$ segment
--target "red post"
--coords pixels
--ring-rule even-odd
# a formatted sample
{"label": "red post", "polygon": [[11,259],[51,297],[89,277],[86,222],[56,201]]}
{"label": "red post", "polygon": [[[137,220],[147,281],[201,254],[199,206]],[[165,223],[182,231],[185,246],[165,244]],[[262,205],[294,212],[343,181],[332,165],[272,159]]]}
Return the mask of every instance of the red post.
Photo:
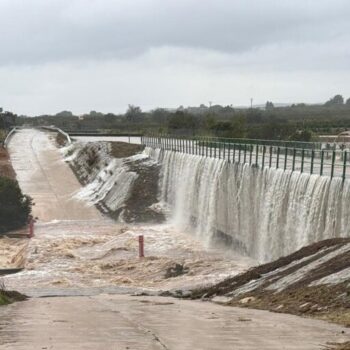
{"label": "red post", "polygon": [[34,237],[34,220],[35,219],[31,218],[29,220],[29,232],[28,237],[30,238]]}
{"label": "red post", "polygon": [[139,258],[143,258],[144,256],[144,237],[143,235],[139,235]]}

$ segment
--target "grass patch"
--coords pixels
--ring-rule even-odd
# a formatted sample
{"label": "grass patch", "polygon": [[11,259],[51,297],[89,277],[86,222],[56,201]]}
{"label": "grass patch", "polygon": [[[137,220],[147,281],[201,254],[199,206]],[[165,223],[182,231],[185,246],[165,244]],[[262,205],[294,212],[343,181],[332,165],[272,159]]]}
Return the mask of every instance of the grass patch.
{"label": "grass patch", "polygon": [[0,280],[0,306],[8,305],[17,301],[23,301],[27,299],[27,296],[15,291],[8,291],[3,281],[4,280]]}

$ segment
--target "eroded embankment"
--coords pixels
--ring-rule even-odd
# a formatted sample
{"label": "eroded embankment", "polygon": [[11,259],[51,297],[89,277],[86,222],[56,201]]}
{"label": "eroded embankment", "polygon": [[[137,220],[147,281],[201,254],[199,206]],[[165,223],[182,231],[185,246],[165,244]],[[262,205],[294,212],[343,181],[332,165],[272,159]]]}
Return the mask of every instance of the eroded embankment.
{"label": "eroded embankment", "polygon": [[350,326],[350,239],[343,239],[339,238],[322,241],[303,248],[292,254],[270,263],[253,268],[237,276],[225,280],[211,287],[192,291],[192,298],[207,298],[221,301],[227,305],[248,307],[302,315],[306,315],[329,320]]}
{"label": "eroded embankment", "polygon": [[76,142],[64,149],[66,158],[81,183],[85,186],[76,196],[95,205],[103,212],[108,214],[114,218],[124,222],[161,223],[165,218],[154,205],[158,200],[159,165],[142,152],[144,146],[118,142],[98,142],[92,143]]}

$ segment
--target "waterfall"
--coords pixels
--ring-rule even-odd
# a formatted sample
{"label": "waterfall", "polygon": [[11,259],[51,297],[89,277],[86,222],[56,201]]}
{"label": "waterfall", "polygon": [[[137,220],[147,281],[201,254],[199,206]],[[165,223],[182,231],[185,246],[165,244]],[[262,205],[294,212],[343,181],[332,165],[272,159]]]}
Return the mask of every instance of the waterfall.
{"label": "waterfall", "polygon": [[170,220],[181,229],[191,230],[209,245],[214,241],[224,237],[227,243],[261,262],[266,262],[285,255],[313,242],[328,238],[349,236],[350,210],[350,187],[348,179],[344,183],[342,179],[270,168],[263,169],[247,164],[229,163],[225,160],[162,150],[146,148],[145,153],[161,164],[160,201],[170,208],[171,215]]}

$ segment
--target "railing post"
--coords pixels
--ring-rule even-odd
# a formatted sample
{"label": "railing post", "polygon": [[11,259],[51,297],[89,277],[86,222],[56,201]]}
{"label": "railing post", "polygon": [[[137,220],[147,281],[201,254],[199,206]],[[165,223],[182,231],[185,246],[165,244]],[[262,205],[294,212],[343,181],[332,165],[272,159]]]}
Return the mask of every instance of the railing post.
{"label": "railing post", "polygon": [[314,164],[314,158],[315,154],[313,149],[312,148],[311,155],[311,161],[310,170],[310,174],[313,174]]}
{"label": "railing post", "polygon": [[244,144],[244,159],[243,163],[246,163],[246,156],[247,146],[248,145]]}
{"label": "railing post", "polygon": [[252,164],[252,158],[253,146],[251,145],[249,145],[249,164]]}
{"label": "railing post", "polygon": [[279,160],[280,152],[280,148],[278,145],[277,150],[277,154],[276,167],[278,170],[279,166]]}
{"label": "railing post", "polygon": [[241,163],[241,144],[238,144],[239,149],[238,162],[239,163]]}
{"label": "railing post", "polygon": [[236,162],[235,157],[236,149],[236,145],[234,142],[233,147],[233,163],[235,163]]}
{"label": "railing post", "polygon": [[332,157],[331,172],[331,178],[333,178],[334,174],[334,168],[336,155],[336,151],[334,149],[332,152]]}
{"label": "railing post", "polygon": [[321,156],[320,171],[320,176],[324,175],[323,174],[324,160],[324,150],[321,150]]}
{"label": "railing post", "polygon": [[284,158],[285,156],[284,161],[284,172],[287,168],[287,163],[288,153],[288,149],[289,148],[285,147],[285,151]]}
{"label": "railing post", "polygon": [[343,160],[343,176],[342,174],[343,181],[345,180],[346,176],[346,169],[347,155],[347,151],[344,151],[343,154],[344,159]]}
{"label": "railing post", "polygon": [[264,169],[265,163],[265,159],[266,147],[267,146],[263,145],[263,149],[262,162],[262,169]]}
{"label": "railing post", "polygon": [[256,154],[255,161],[255,165],[258,166],[258,160],[259,150],[259,146],[260,145],[256,144]]}
{"label": "railing post", "polygon": [[301,157],[302,155],[301,164],[301,174],[303,172],[304,168],[304,157],[305,151],[306,150],[302,149],[302,152]]}
{"label": "railing post", "polygon": [[231,163],[231,144],[229,141],[228,146],[228,162]]}
{"label": "railing post", "polygon": [[270,150],[269,161],[269,166],[271,169],[272,165],[272,158],[273,146],[270,146]]}
{"label": "railing post", "polygon": [[293,148],[293,154],[292,167],[292,171],[295,171],[295,166],[296,154],[296,150],[297,149]]}

